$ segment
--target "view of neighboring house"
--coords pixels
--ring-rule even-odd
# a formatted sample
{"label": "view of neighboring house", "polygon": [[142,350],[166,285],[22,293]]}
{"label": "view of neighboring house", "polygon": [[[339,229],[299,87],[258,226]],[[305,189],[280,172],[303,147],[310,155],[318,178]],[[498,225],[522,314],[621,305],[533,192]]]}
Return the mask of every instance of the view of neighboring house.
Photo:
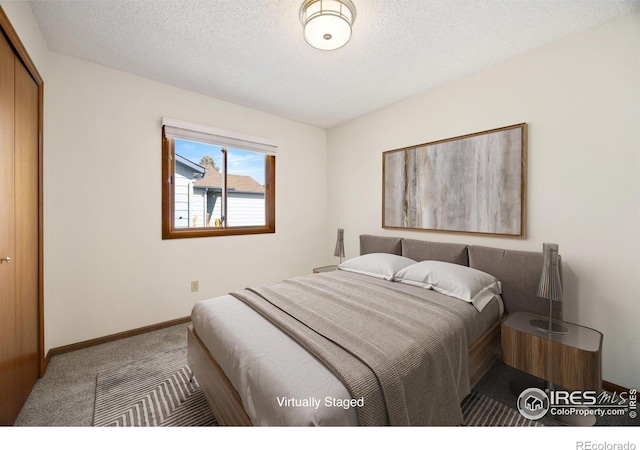
{"label": "view of neighboring house", "polygon": [[[175,168],[175,227],[192,227],[219,226],[222,219],[221,208],[221,196],[223,184],[222,174],[214,167],[206,165],[199,165],[181,156],[176,153]],[[227,174],[227,226],[256,226],[265,224],[265,188],[250,176]]]}

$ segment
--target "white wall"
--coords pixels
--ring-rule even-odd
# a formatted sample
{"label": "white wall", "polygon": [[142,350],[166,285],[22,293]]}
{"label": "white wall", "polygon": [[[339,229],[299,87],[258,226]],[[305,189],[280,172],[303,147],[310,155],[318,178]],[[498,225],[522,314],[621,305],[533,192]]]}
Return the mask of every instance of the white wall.
{"label": "white wall", "polygon": [[[635,14],[582,33],[393,105],[330,130],[328,134],[328,204],[327,239],[334,239],[336,227],[345,227],[346,250],[350,258],[358,253],[358,235],[364,233],[401,236],[444,242],[458,242],[541,252],[543,242],[558,242],[565,264],[565,319],[598,329],[604,333],[604,379],[628,387],[640,387],[640,276],[640,14]],[[382,155],[384,151],[514,124],[528,122],[528,235],[526,240],[520,240],[428,232],[402,232],[381,229]]]}
{"label": "white wall", "polygon": [[[189,315],[194,301],[220,295],[255,284],[274,282],[283,278],[308,273],[321,262],[322,243],[308,237],[324,234],[326,131],[55,53],[50,53],[49,112],[45,118],[47,128],[45,182],[46,346],[50,348],[161,322]],[[163,116],[273,139],[279,144],[276,167],[276,234],[171,240],[161,240],[161,141],[160,120]],[[200,293],[190,294],[190,280],[200,280]],[[306,201],[310,196],[319,201],[311,203]]]}

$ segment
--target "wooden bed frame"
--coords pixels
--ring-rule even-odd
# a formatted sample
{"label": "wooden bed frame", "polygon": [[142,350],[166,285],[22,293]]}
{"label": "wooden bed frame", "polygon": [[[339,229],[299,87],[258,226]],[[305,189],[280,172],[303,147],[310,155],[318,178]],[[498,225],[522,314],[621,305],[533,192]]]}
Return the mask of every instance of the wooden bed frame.
{"label": "wooden bed frame", "polygon": [[209,352],[190,324],[188,330],[188,363],[191,370],[201,387],[212,411],[219,425],[236,426],[251,426],[252,422],[244,409],[241,398],[223,371]]}
{"label": "wooden bed frame", "polygon": [[[252,423],[243,406],[240,396],[227,377],[205,346],[191,325],[188,326],[188,363],[203,391],[212,411],[217,419],[219,425],[234,426],[251,426]],[[470,382],[472,387],[476,384],[500,356],[500,322],[497,322],[470,347],[468,365]]]}
{"label": "wooden bed frame", "polygon": [[[544,315],[549,308],[547,300],[538,298],[536,294],[543,260],[541,252],[530,252],[460,244],[451,244],[381,236],[360,235],[360,254],[382,252],[406,256],[417,261],[428,260],[439,260],[468,266],[491,274],[502,282],[502,298],[506,314],[518,311],[527,311]],[[218,364],[209,352],[191,325],[188,330],[188,363],[198,382],[201,386],[210,406],[220,425],[253,425],[244,408],[240,396]],[[475,386],[496,360],[501,357],[500,321],[497,322],[477,340],[471,346],[468,351],[468,365],[470,385]],[[562,319],[562,313],[557,307],[554,315],[557,319]]]}

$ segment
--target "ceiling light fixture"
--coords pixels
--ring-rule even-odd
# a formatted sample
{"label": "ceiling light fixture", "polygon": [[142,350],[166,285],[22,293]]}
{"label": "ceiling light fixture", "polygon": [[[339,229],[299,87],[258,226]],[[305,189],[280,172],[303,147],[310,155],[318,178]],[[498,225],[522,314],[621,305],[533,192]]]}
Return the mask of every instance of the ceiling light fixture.
{"label": "ceiling light fixture", "polygon": [[350,39],[352,31],[351,28],[355,19],[356,12],[353,3],[349,0],[306,0],[302,5],[300,12],[300,17],[304,30],[304,38],[312,47],[322,50],[332,50],[337,49],[345,45]]}

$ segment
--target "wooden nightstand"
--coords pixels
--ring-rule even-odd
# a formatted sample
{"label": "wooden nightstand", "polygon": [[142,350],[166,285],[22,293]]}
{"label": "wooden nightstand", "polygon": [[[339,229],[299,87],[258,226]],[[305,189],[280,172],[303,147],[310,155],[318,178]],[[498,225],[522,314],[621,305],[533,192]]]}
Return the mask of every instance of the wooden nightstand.
{"label": "wooden nightstand", "polygon": [[338,265],[328,265],[330,266],[326,266],[315,268],[313,269],[313,273],[316,274],[325,272],[329,272],[337,270]]}
{"label": "wooden nightstand", "polygon": [[567,334],[554,334],[534,328],[528,323],[532,319],[546,319],[545,317],[525,312],[517,312],[510,315],[503,321],[501,329],[503,360],[505,364],[570,390],[592,390],[600,392],[602,388],[602,333],[590,328],[556,320],[570,330]]}

